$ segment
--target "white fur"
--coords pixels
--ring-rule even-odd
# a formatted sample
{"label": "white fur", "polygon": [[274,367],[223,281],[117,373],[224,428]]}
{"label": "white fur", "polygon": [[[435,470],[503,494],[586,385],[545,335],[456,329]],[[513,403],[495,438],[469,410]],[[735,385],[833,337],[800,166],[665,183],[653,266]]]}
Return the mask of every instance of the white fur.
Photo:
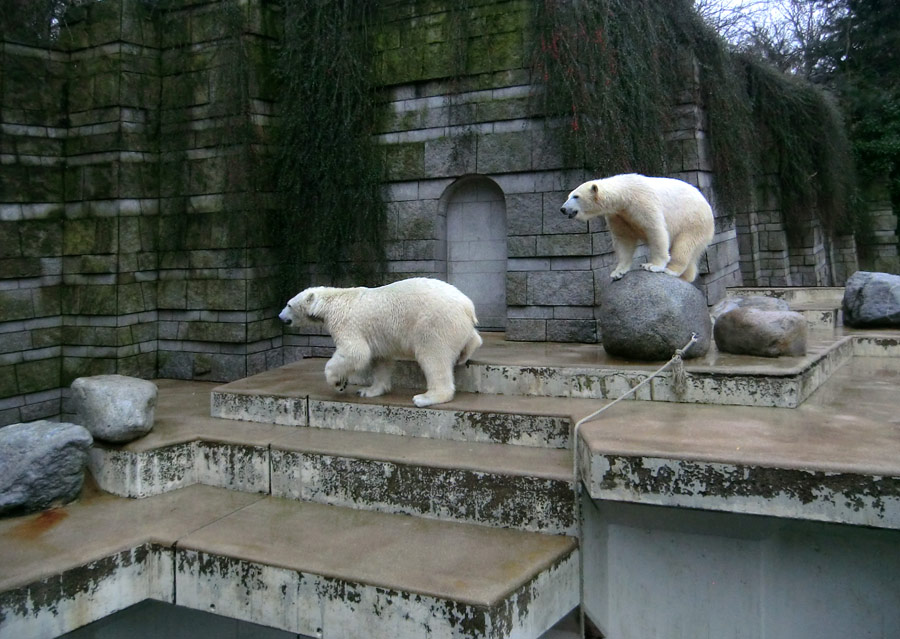
{"label": "white fur", "polygon": [[568,217],[583,221],[600,216],[606,216],[618,262],[611,274],[612,279],[619,279],[630,269],[638,240],[643,241],[649,246],[649,261],[640,266],[646,270],[671,274],[690,282],[696,278],[698,260],[714,236],[714,218],[710,205],[698,189],[681,180],[632,174],[625,174],[583,183],[570,193],[560,210]]}
{"label": "white fur", "polygon": [[344,390],[351,374],[372,368],[373,380],[371,385],[358,391],[362,397],[375,397],[390,391],[393,361],[399,358],[414,358],[423,370],[427,383],[427,392],[414,396],[414,403],[421,407],[451,401],[455,392],[453,366],[465,363],[483,341],[474,326],[477,322],[474,306],[470,299],[452,285],[439,280],[427,278],[412,278],[376,288],[357,287],[351,288],[311,287],[303,291],[290,300],[278,317],[289,324],[304,316],[324,322],[337,347],[325,368],[326,380],[339,390]]}

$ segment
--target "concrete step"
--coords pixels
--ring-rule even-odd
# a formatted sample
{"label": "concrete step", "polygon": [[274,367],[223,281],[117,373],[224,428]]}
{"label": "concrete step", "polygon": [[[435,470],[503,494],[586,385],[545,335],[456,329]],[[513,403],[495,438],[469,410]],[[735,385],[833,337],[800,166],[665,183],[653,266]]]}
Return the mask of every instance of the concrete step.
{"label": "concrete step", "polygon": [[737,407],[672,405],[637,402],[605,413],[603,419],[584,424],[580,429],[580,474],[588,493],[593,499],[827,522],[877,528],[900,529],[900,446],[897,391],[900,386],[900,360],[895,357],[856,357],[834,374],[802,406],[790,411]]}
{"label": "concrete step", "polygon": [[176,590],[184,606],[208,610],[215,605],[244,620],[316,636],[390,638],[433,636],[458,637],[538,637],[578,604],[577,542],[571,537],[541,535],[267,498],[181,539],[178,546]]}
{"label": "concrete step", "polygon": [[93,491],[74,504],[44,513],[0,521],[0,637],[55,637],[146,599],[154,599],[306,635],[335,639],[352,636],[380,639],[434,637],[538,637],[578,605],[578,548],[574,538],[382,514],[196,486],[144,500],[128,500]]}
{"label": "concrete step", "polygon": [[822,308],[817,305],[796,304],[791,306],[791,310],[798,312],[804,315],[807,321],[807,326],[811,330],[833,331],[843,326],[843,315],[842,310],[839,306],[834,308]]}
{"label": "concrete step", "polygon": [[533,447],[409,437],[377,433],[291,427],[211,418],[207,413],[212,383],[158,380],[159,394],[154,430],[143,438],[122,446],[96,444],[90,455],[90,470],[104,490],[121,496],[142,497],[157,495],[197,483],[248,492],[362,509],[558,534],[573,534],[576,526],[572,452],[565,449],[545,450]]}
{"label": "concrete step", "polygon": [[[627,362],[610,357],[597,345],[507,343],[502,336],[487,334],[484,345],[466,366],[455,369],[457,396],[452,402],[422,409],[413,406],[411,396],[424,386],[424,379],[416,362],[397,362],[393,394],[371,399],[358,398],[352,388],[341,394],[324,384],[325,358],[306,359],[216,388],[212,398],[212,414],[222,418],[350,430],[363,430],[415,436],[548,447],[568,447],[571,426],[577,418],[602,406],[594,402],[555,402],[554,398],[609,401],[621,397],[656,372],[665,362]],[[638,400],[792,408],[801,404],[830,374],[849,359],[854,351],[854,337],[830,331],[817,331],[810,335],[805,356],[770,358],[720,353],[713,346],[705,356],[685,361],[685,385],[678,387],[671,369],[664,371],[629,397]],[[535,363],[539,351],[542,364]]]}
{"label": "concrete step", "polygon": [[841,308],[842,302],[845,287],[734,287],[726,289],[726,296],[733,297],[766,296],[785,300],[790,305],[815,305],[821,308]]}
{"label": "concrete step", "polygon": [[[573,421],[572,410],[589,412],[597,407],[593,402],[562,402],[533,397],[493,397],[459,392],[452,402],[420,409],[412,403],[413,390],[402,382],[406,376],[398,370],[398,389],[388,395],[369,399],[356,396],[353,387],[340,394],[324,382],[325,359],[312,357],[214,388],[211,400],[211,415],[221,418],[317,428],[370,432],[471,442],[509,444],[547,448],[569,448]],[[398,369],[418,366],[413,362],[398,362]]]}
{"label": "concrete step", "polygon": [[[683,387],[677,386],[671,369],[664,371],[632,395],[631,399],[657,401],[722,405],[796,408],[835,370],[849,360],[854,351],[854,338],[829,331],[818,331],[810,335],[805,356],[770,358],[720,353],[713,344],[706,356],[684,361],[685,378]],[[641,363],[618,360],[598,351],[584,358],[582,363],[573,366],[572,358],[548,356],[540,367],[529,362],[519,363],[509,356],[501,358],[488,350],[477,352],[467,366],[456,370],[456,385],[460,391],[483,394],[586,398],[609,400],[618,398],[656,372],[665,362]],[[421,373],[414,362],[399,362],[397,384],[415,388],[424,383]]]}

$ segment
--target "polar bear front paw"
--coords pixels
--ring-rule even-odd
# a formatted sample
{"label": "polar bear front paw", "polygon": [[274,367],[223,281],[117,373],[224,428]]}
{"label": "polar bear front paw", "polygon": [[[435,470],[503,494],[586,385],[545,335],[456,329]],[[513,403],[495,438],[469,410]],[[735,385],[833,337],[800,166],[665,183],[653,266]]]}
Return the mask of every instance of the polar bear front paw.
{"label": "polar bear front paw", "polygon": [[377,397],[385,394],[391,389],[380,387],[371,386],[358,390],[357,394],[361,397],[368,398]]}
{"label": "polar bear front paw", "polygon": [[610,278],[615,281],[621,279],[627,271],[627,269],[621,269],[617,268],[610,273]]}
{"label": "polar bear front paw", "polygon": [[650,263],[644,263],[640,265],[642,269],[652,272],[666,272],[666,267],[657,265]]}

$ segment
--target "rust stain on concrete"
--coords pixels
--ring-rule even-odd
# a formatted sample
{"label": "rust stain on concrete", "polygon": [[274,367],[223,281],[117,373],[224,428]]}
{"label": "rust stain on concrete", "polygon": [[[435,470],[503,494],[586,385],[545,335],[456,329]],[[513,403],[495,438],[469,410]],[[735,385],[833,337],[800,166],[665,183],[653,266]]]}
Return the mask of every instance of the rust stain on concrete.
{"label": "rust stain on concrete", "polygon": [[31,540],[36,539],[68,517],[68,513],[63,508],[52,508],[28,518],[11,529],[8,534],[15,538],[25,540]]}

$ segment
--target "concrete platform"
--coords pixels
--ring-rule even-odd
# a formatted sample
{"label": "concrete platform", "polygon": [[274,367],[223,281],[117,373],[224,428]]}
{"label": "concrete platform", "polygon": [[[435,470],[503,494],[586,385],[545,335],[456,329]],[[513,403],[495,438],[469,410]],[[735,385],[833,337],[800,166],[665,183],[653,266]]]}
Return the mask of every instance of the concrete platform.
{"label": "concrete platform", "polygon": [[323,637],[368,636],[372,637],[425,636],[456,637],[538,636],[578,604],[577,544],[575,539],[310,504],[195,485],[146,500],[128,500],[89,490],[78,503],[39,514],[0,521],[0,637],[53,637],[148,598],[226,615],[298,633]]}
{"label": "concrete platform", "polygon": [[647,402],[620,403],[580,429],[585,447],[580,451],[582,477],[593,499],[683,507],[900,529],[900,359],[856,357],[841,368],[800,407],[789,411],[769,408],[663,405]]}
{"label": "concrete platform", "polygon": [[[324,358],[310,358],[221,386],[213,392],[212,414],[223,418],[329,428],[352,428],[410,435],[552,447],[569,447],[565,427],[555,416],[574,411],[565,404],[549,402],[550,398],[610,400],[623,396],[666,362],[629,362],[609,356],[599,344],[506,342],[502,333],[484,333],[484,343],[466,366],[455,369],[457,398],[452,402],[423,409],[414,408],[409,398],[426,384],[416,362],[398,362],[393,394],[371,399],[358,398],[354,386],[339,394],[324,383]],[[686,380],[683,388],[676,388],[671,371],[665,371],[633,395],[632,399],[699,404],[796,408],[854,355],[900,357],[900,331],[859,331],[838,329],[811,331],[806,356],[770,358],[720,353],[713,346],[704,357],[685,361]],[[477,406],[477,415],[461,408]],[[519,416],[528,414],[525,424]]]}

